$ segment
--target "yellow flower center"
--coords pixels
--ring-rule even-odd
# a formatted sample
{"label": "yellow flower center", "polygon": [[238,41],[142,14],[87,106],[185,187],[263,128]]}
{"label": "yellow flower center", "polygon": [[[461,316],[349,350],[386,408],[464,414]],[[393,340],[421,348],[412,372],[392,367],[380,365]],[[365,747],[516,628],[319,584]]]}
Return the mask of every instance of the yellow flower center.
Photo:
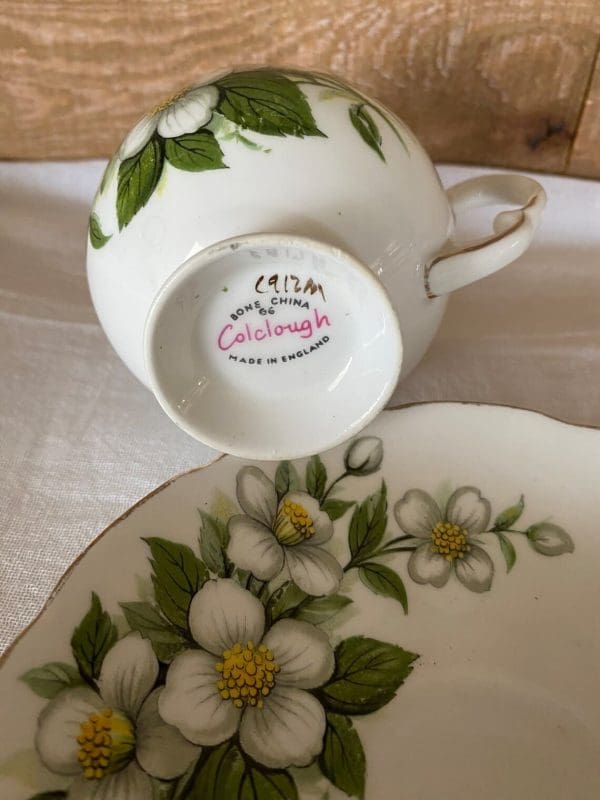
{"label": "yellow flower center", "polygon": [[154,116],[167,108],[172,105],[179,100],[188,93],[190,87],[185,87],[167,98],[158,105],[151,111],[149,116]]}
{"label": "yellow flower center", "polygon": [[471,549],[468,543],[468,534],[466,530],[458,525],[447,522],[438,522],[432,530],[431,536],[432,540],[432,552],[444,556],[448,561],[452,561],[458,558],[462,559]]}
{"label": "yellow flower center", "polygon": [[278,541],[283,545],[294,545],[312,537],[315,533],[315,526],[312,518],[303,506],[299,503],[286,499],[279,506],[275,523],[275,534]]}
{"label": "yellow flower center", "polygon": [[119,771],[130,761],[134,751],[135,743],[133,724],[126,717],[108,707],[101,711],[92,713],[86,721],[81,724],[77,742],[79,746],[78,760],[86,779],[100,780],[108,773]]}
{"label": "yellow flower center", "polygon": [[263,698],[269,695],[275,684],[275,675],[280,669],[279,665],[275,662],[273,653],[262,643],[257,649],[252,641],[248,641],[245,647],[238,643],[234,644],[232,648],[224,651],[222,662],[217,663],[215,667],[220,676],[216,683],[220,696],[225,700],[231,700],[235,707],[242,709],[246,706],[263,708]]}

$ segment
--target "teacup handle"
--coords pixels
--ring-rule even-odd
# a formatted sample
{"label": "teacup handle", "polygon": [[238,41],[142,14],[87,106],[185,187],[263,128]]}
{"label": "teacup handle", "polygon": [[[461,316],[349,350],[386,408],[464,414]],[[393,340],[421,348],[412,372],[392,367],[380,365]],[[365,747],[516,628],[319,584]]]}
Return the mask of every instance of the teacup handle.
{"label": "teacup handle", "polygon": [[517,209],[500,212],[493,221],[494,235],[441,253],[426,266],[425,281],[427,295],[431,298],[447,294],[493,273],[517,259],[530,245],[538,225],[541,212],[546,204],[546,196],[543,188],[538,182],[526,176],[509,174],[495,174],[470,179],[451,187],[447,193],[454,215],[470,208],[487,206],[495,204],[512,204],[521,206]]}

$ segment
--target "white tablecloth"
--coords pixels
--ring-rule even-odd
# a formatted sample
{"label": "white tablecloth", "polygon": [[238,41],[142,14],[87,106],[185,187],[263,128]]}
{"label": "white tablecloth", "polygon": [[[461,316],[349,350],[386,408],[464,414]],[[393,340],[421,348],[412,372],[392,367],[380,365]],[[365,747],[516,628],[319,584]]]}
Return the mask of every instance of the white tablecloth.
{"label": "white tablecloth", "polygon": [[[209,460],[214,453],[186,436],[168,420],[149,393],[129,373],[108,345],[91,306],[85,275],[85,241],[89,206],[104,165],[101,161],[82,163],[0,164],[0,652],[37,613],[63,571],[97,533],[139,498],[172,475]],[[396,392],[394,403],[436,400],[458,400],[502,403],[536,409],[572,422],[600,425],[600,183],[541,176],[550,200],[535,247],[516,265],[455,295],[437,338],[424,361]],[[482,170],[443,166],[440,171],[447,185]]]}

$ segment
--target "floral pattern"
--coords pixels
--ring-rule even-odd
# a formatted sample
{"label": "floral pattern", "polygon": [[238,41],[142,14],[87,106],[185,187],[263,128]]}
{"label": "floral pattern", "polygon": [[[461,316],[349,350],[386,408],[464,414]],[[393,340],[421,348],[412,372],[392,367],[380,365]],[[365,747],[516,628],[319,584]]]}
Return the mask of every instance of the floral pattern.
{"label": "floral pattern", "polygon": [[428,583],[438,587],[445,586],[453,569],[460,582],[467,588],[477,592],[486,591],[490,588],[494,570],[493,562],[488,554],[477,542],[476,536],[486,530],[491,516],[490,504],[476,488],[462,487],[454,492],[450,498],[443,514],[435,501],[426,492],[416,489],[409,491],[396,505],[393,511],[401,530],[420,541],[408,560],[407,570],[410,576],[416,583]]}
{"label": "floral pattern", "polygon": [[167,682],[159,706],[162,717],[182,731],[189,741],[205,745],[221,744],[237,732],[241,749],[257,762],[272,768],[309,765],[320,752],[326,725],[325,711],[317,699],[307,691],[321,686],[331,677],[334,667],[334,653],[327,636],[308,622],[290,619],[279,620],[265,633],[265,608],[259,599],[230,579],[209,580],[192,601],[190,608],[190,627],[195,640],[202,649],[185,652],[175,658],[167,674]]}
{"label": "floral pattern", "polygon": [[[358,92],[329,75],[290,70],[256,69],[249,71],[231,72],[220,77],[210,84],[199,84],[180,91],[138,122],[123,141],[116,156],[110,161],[100,186],[101,195],[117,173],[116,211],[119,231],[126,227],[151,198],[168,164],[175,169],[192,172],[227,168],[221,142],[233,141],[255,150],[270,151],[242,134],[248,131],[274,137],[327,137],[316,125],[311,106],[301,86],[321,86],[322,99],[347,102],[349,121],[364,143],[384,162],[383,141],[376,119],[382,120],[405,147],[396,122],[384,110],[370,102]],[[105,233],[97,213],[90,216],[89,233],[91,246],[98,250],[108,243],[114,233]]]}
{"label": "floral pattern", "polygon": [[285,565],[293,582],[309,595],[328,595],[338,590],[343,574],[340,563],[321,546],[333,536],[333,525],[327,513],[321,510],[318,501],[305,492],[288,492],[278,501],[274,483],[258,467],[246,467],[239,471],[237,479],[237,499],[246,516],[236,515],[229,522],[229,555],[238,566],[262,580],[270,580],[279,574]]}
{"label": "floral pattern", "polygon": [[183,774],[196,757],[198,749],[159,716],[158,705],[162,689],[153,689],[158,676],[159,664],[150,642],[138,633],[131,633],[115,644],[104,659],[96,690],[83,686],[69,688],[59,693],[40,714],[36,742],[36,747],[41,759],[50,770],[59,774],[76,776],[69,791],[69,797],[86,800],[96,797],[96,791],[101,784],[107,797],[134,797],[140,800],[152,800],[153,792],[150,776],[162,779],[171,779]]}
{"label": "floral pattern", "polygon": [[[116,624],[95,593],[70,642],[75,664],[51,662],[23,674],[24,683],[48,702],[39,715],[35,745],[40,761],[59,778],[70,781],[67,789],[52,788],[35,796],[81,800],[192,800],[197,797],[295,800],[303,783],[329,782],[347,796],[364,797],[368,764],[355,721],[388,705],[410,675],[418,655],[398,644],[372,639],[361,632],[343,639],[335,635],[340,614],[356,600],[356,584],[344,580],[354,570],[366,590],[389,599],[408,613],[407,577],[423,591],[442,590],[454,575],[456,591],[489,592],[495,579],[494,545],[498,546],[510,573],[517,561],[516,538],[524,539],[541,556],[557,556],[574,551],[574,542],[565,529],[547,520],[516,528],[525,511],[524,497],[492,518],[492,504],[476,486],[459,486],[443,502],[421,488],[409,488],[395,503],[389,515],[386,482],[377,478],[384,456],[382,440],[369,435],[353,441],[344,452],[342,472],[332,479],[319,455],[302,464],[282,461],[271,478],[266,469],[245,465],[238,470],[235,491],[238,506],[211,513],[201,508],[199,550],[167,538],[146,537],[154,598],[120,603],[129,630],[119,639]],[[340,497],[340,486],[352,479],[352,492],[369,476],[380,488],[359,500]],[[398,524],[400,535],[387,530],[390,522]],[[335,528],[337,550],[329,550]]]}
{"label": "floral pattern", "polygon": [[216,106],[218,101],[218,90],[213,86],[197,86],[189,89],[185,89],[168,99],[152,112],[140,120],[129,133],[121,144],[119,151],[119,158],[123,160],[133,157],[145,147],[156,131],[162,139],[173,139],[177,137],[192,133],[205,126],[211,119],[213,110]]}

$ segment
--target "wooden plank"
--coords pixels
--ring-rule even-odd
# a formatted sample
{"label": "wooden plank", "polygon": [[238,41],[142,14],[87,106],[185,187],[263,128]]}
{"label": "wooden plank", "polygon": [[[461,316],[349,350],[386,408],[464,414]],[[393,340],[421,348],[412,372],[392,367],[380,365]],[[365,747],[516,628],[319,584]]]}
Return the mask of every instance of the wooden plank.
{"label": "wooden plank", "polygon": [[568,163],[567,173],[578,176],[600,178],[600,47],[594,72],[590,79],[588,92],[583,105],[579,123]]}
{"label": "wooden plank", "polygon": [[[330,0],[208,0],[176,3],[162,0],[87,2],[53,2],[42,0],[3,0],[0,10],[0,95],[0,158],[73,158],[109,155],[133,120],[163,96],[210,71],[236,63],[289,63],[332,70],[347,77],[390,106],[411,125],[435,159],[501,165],[563,172],[593,64],[600,30],[600,4],[595,0]],[[580,163],[594,143],[583,138],[572,163]]]}

